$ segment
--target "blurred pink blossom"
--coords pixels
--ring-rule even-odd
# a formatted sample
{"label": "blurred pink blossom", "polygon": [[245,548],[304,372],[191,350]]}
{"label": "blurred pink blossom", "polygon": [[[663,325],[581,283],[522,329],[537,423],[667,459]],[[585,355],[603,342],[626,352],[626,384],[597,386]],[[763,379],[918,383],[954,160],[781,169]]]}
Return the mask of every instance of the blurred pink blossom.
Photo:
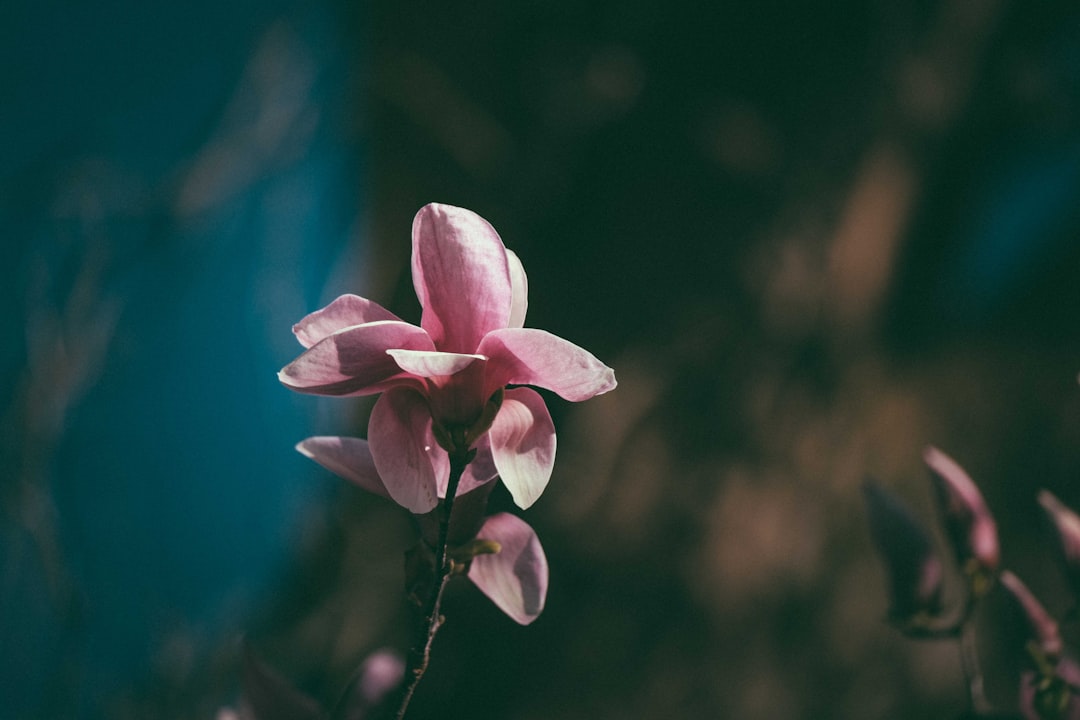
{"label": "blurred pink blossom", "polygon": [[422,307],[420,327],[407,323],[373,301],[347,294],[301,320],[292,330],[306,351],[278,373],[282,384],[301,392],[320,395],[353,396],[382,393],[371,414],[368,439],[372,467],[390,498],[414,513],[428,513],[445,493],[450,469],[447,451],[477,450],[459,491],[500,476],[518,506],[527,508],[540,496],[549,481],[555,454],[555,429],[541,395],[527,387],[504,389],[508,385],[533,385],[551,390],[569,401],[581,401],[615,388],[614,372],[586,350],[543,330],[523,328],[527,305],[527,279],[520,262],[485,220],[469,210],[431,203],[420,210],[412,223],[412,271],[415,290]]}
{"label": "blurred pink blossom", "polygon": [[1059,541],[1059,555],[1063,561],[1067,578],[1074,595],[1080,598],[1080,516],[1065,505],[1052,493],[1044,489],[1038,494],[1038,501],[1045,511],[1052,522]]}
{"label": "blurred pink blossom", "polygon": [[924,452],[923,459],[931,473],[948,538],[962,568],[972,561],[985,572],[992,573],[998,569],[1000,554],[996,523],[976,485],[960,465],[943,452],[934,447],[928,447]]}

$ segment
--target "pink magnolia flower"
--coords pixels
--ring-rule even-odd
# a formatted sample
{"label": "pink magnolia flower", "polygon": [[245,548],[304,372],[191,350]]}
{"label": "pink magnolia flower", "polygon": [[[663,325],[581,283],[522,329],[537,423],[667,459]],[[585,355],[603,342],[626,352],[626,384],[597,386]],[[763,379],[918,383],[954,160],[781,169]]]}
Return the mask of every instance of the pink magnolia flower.
{"label": "pink magnolia flower", "polygon": [[[478,555],[470,561],[468,578],[508,616],[520,624],[527,625],[537,618],[543,609],[547,593],[549,573],[546,557],[534,530],[521,519],[508,513],[499,513],[485,519],[476,534],[476,539],[493,541],[500,546],[499,552]],[[388,499],[392,497],[376,470],[368,442],[359,438],[326,436],[309,438],[296,445],[299,451],[328,469],[372,493]],[[455,506],[455,523],[457,515],[458,502]]]}
{"label": "pink magnolia flower", "polygon": [[507,385],[532,385],[548,389],[571,401],[580,401],[611,390],[616,384],[613,371],[584,349],[545,331],[523,328],[527,305],[527,279],[518,257],[506,249],[497,233],[484,219],[469,210],[431,203],[417,212],[412,229],[412,269],[414,286],[422,307],[420,327],[406,322],[372,301],[346,294],[301,320],[292,330],[306,351],[278,374],[282,383],[298,391],[318,395],[353,396],[381,393],[370,418],[368,439],[372,464],[391,498],[414,513],[428,513],[445,493],[450,466],[447,452],[477,451],[458,492],[500,476],[518,506],[527,508],[539,497],[550,479],[555,450],[555,428],[541,396],[530,388]]}

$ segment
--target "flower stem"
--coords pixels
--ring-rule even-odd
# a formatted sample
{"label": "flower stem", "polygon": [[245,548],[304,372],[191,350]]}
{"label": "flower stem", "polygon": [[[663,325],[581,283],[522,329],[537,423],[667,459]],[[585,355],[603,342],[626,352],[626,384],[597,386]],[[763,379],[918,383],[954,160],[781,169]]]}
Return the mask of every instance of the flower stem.
{"label": "flower stem", "polygon": [[425,603],[423,616],[424,630],[421,641],[410,652],[404,680],[406,684],[396,715],[397,720],[403,720],[417,686],[428,668],[433,643],[436,635],[445,620],[441,613],[441,604],[445,589],[452,575],[452,565],[448,557],[448,538],[454,501],[460,481],[466,467],[472,458],[472,452],[450,452],[450,471],[445,499],[440,509],[438,538],[435,553],[436,579],[429,600]]}
{"label": "flower stem", "polygon": [[980,667],[974,629],[971,622],[968,618],[962,625],[959,641],[962,666],[968,690],[969,708],[972,712],[978,715],[990,710],[990,704],[985,694],[983,679]]}

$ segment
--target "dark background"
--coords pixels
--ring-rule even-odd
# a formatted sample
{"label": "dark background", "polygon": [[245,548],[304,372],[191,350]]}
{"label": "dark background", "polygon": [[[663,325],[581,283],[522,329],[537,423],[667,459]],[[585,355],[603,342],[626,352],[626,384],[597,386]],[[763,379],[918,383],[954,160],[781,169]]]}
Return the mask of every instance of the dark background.
{"label": "dark background", "polygon": [[[971,471],[1000,523],[1004,559],[1059,616],[1071,605],[1033,497],[1043,486],[1080,508],[1080,14],[1072,3],[585,3],[550,2],[248,4],[11,6],[5,27],[0,195],[5,318],[0,631],[0,691],[13,698],[0,717],[206,717],[235,700],[240,635],[307,692],[327,702],[369,651],[405,644],[401,555],[412,534],[403,512],[321,472],[291,450],[306,435],[362,432],[370,403],[292,396],[273,377],[298,351],[289,325],[343,291],[358,292],[418,320],[407,264],[411,215],[430,200],[465,206],[489,219],[530,276],[529,322],[585,346],[617,370],[618,390],[578,406],[551,397],[560,453],[549,491],[523,516],[536,528],[552,566],[547,609],[534,626],[518,628],[469,585],[458,587],[410,718],[954,718],[966,704],[958,652],[951,643],[912,643],[887,626],[884,574],[870,544],[858,486],[871,475],[934,520],[920,450],[935,443]],[[1007,613],[996,593],[978,615],[991,698],[1006,708],[1016,694]]]}

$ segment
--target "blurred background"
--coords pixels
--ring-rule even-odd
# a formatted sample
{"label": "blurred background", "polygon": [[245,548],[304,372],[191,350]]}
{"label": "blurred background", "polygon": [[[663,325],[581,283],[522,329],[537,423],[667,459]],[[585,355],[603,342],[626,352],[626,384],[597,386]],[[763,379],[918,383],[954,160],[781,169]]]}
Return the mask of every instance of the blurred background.
{"label": "blurred background", "polygon": [[[1080,8],[1069,2],[570,2],[344,2],[38,3],[16,0],[0,11],[0,238],[4,332],[0,353],[0,718],[206,718],[236,700],[241,637],[306,692],[327,703],[370,651],[407,643],[401,555],[414,533],[402,511],[322,472],[292,449],[306,435],[364,433],[370,400],[334,401],[290,394],[274,374],[299,352],[290,324],[346,290],[419,320],[408,267],[410,218],[427,201],[464,205],[487,218],[522,259],[530,280],[529,324],[578,342],[617,370],[618,390],[578,406],[552,400],[560,454],[549,490],[524,516],[541,536],[553,573],[546,612],[531,628],[517,627],[465,582],[448,598],[446,623],[410,718],[954,718],[966,704],[956,646],[908,641],[886,625],[886,580],[869,538],[859,485],[871,476],[904,498],[930,524],[934,517],[920,451],[931,442],[957,459],[978,482],[1001,528],[1004,561],[1060,616],[1071,606],[1034,498],[1043,486],[1080,508]],[[978,617],[991,699],[1006,708],[1015,698],[1014,634],[995,594]],[[492,505],[512,506],[500,488]]]}

